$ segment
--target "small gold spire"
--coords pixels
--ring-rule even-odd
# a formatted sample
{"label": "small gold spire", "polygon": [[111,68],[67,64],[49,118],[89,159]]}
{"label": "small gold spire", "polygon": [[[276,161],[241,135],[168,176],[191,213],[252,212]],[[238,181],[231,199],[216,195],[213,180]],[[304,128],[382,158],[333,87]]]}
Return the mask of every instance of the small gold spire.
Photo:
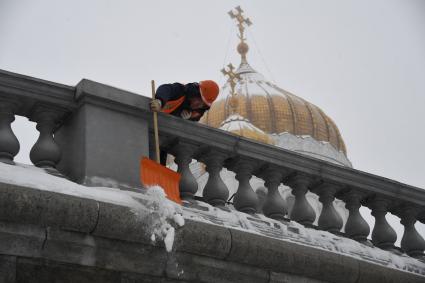
{"label": "small gold spire", "polygon": [[240,55],[241,53],[241,58],[243,63],[246,63],[246,55],[249,49],[249,45],[245,42],[246,38],[244,37],[245,25],[249,26],[253,24],[252,23],[249,18],[246,18],[242,15],[243,11],[240,6],[238,6],[234,9],[236,9],[236,13],[233,12],[233,10],[229,11],[228,13],[232,19],[236,19],[239,32],[238,36],[240,40],[240,42],[238,45],[237,50]]}
{"label": "small gold spire", "polygon": [[234,72],[234,66],[230,63],[227,65],[228,69],[227,71],[224,67],[221,71],[223,75],[228,77],[227,82],[229,82],[229,83],[231,90],[231,98],[230,102],[231,110],[232,114],[236,113],[237,103],[237,94],[235,91],[235,87],[237,82],[240,78],[240,75]]}

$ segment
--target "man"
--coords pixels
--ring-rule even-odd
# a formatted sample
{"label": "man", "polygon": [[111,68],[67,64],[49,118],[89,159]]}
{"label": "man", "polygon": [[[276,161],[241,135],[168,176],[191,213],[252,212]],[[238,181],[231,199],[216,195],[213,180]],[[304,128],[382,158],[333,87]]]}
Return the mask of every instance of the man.
{"label": "man", "polygon": [[195,121],[199,121],[205,111],[209,110],[211,105],[217,97],[219,92],[219,87],[214,81],[208,80],[197,83],[189,83],[185,85],[178,83],[160,85],[157,90],[155,95],[156,99],[152,100],[150,106],[152,111],[162,112],[177,116],[187,120]]}
{"label": "man", "polygon": [[[205,111],[209,110],[210,107],[217,97],[219,93],[219,87],[213,80],[205,80],[198,83],[189,83],[185,85],[178,83],[160,85],[156,91],[155,98],[150,102],[150,107],[152,111],[168,113],[174,116],[180,117],[186,120],[195,121],[199,121]],[[165,166],[167,153],[161,150],[160,155],[160,163]]]}

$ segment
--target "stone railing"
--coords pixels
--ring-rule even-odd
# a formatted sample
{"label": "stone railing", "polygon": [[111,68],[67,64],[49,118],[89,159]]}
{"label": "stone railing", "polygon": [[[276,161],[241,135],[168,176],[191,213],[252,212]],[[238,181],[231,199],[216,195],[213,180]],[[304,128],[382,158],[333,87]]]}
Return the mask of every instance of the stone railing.
{"label": "stone railing", "polygon": [[27,77],[3,71],[0,72],[0,161],[13,165],[14,156],[19,152],[19,142],[13,133],[10,125],[14,120],[16,115],[27,117],[31,121],[37,123],[37,129],[40,133],[39,138],[32,148],[30,155],[31,161],[37,166],[49,168],[55,168],[59,161],[61,156],[60,149],[53,139],[53,132],[61,123],[66,116],[71,113],[76,107],[74,100],[74,88],[49,82]]}
{"label": "stone railing", "polygon": [[[366,244],[371,229],[358,211],[362,205],[370,208],[375,219],[372,235],[372,243],[379,248],[395,251],[396,233],[386,220],[385,216],[389,212],[399,217],[405,229],[400,248],[412,257],[424,257],[425,241],[413,225],[418,221],[425,223],[425,190],[357,170],[336,165],[279,148],[250,140],[207,126],[160,114],[159,121],[161,148],[174,155],[179,171],[182,175],[180,187],[182,197],[191,200],[199,188],[189,168],[190,162],[195,159],[205,164],[209,177],[203,192],[203,200],[215,206],[225,206],[230,194],[219,173],[224,168],[235,172],[239,185],[233,204],[237,210],[247,213],[256,213],[258,199],[249,182],[253,175],[264,180],[269,192],[263,207],[264,216],[279,220],[286,219],[287,207],[278,190],[278,186],[283,183],[291,188],[296,200],[288,218],[311,227],[317,216],[305,197],[308,190],[318,195],[323,208],[319,217],[317,229],[340,233],[343,223],[333,205],[333,200],[337,198],[344,201],[349,212],[344,235]],[[40,137],[31,151],[31,160],[37,166],[47,168],[48,172],[64,176],[78,183],[90,186],[102,185],[112,180],[124,187],[139,187],[139,162],[141,156],[152,156],[151,135],[151,114],[148,107],[149,98],[83,79],[75,88],[0,71],[0,160],[11,165],[20,145],[10,127],[15,115],[24,116],[37,123]]]}
{"label": "stone railing", "polygon": [[160,137],[164,148],[176,157],[176,162],[182,175],[180,191],[183,197],[190,198],[197,192],[198,188],[188,167],[190,160],[195,159],[206,164],[206,170],[209,174],[209,179],[203,191],[204,200],[213,205],[224,205],[228,197],[228,191],[219,174],[223,167],[235,172],[239,185],[233,204],[237,210],[248,213],[256,213],[257,197],[249,182],[250,178],[254,175],[264,180],[269,192],[262,209],[267,218],[284,219],[287,207],[277,188],[282,183],[290,187],[295,198],[295,202],[289,218],[306,226],[312,226],[317,216],[304,195],[309,191],[317,194],[323,206],[318,222],[318,229],[336,233],[342,229],[343,223],[333,205],[333,199],[338,198],[344,201],[350,213],[345,228],[345,235],[361,242],[366,242],[371,229],[358,211],[363,204],[371,209],[376,223],[372,232],[372,244],[383,249],[393,250],[397,237],[395,231],[386,220],[385,215],[390,212],[399,217],[405,229],[400,248],[413,257],[422,257],[425,246],[424,240],[414,227],[416,220],[424,223],[425,199],[425,190],[353,169],[336,165],[272,146],[260,143],[201,125],[196,125],[196,130],[186,128],[193,127],[192,123],[161,115],[159,122],[161,126]]}

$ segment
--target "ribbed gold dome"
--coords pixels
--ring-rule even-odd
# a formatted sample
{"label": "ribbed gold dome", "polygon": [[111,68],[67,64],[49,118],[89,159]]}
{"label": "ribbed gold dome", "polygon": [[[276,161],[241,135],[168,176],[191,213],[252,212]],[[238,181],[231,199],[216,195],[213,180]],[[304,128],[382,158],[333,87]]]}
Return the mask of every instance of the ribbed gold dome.
{"label": "ribbed gold dome", "polygon": [[[333,121],[318,107],[293,94],[286,91],[267,81],[248,64],[247,57],[249,47],[244,36],[245,26],[249,26],[253,23],[243,15],[243,10],[238,6],[235,11],[229,11],[230,17],[236,20],[239,32],[238,36],[240,42],[236,49],[241,56],[241,62],[239,67],[235,72],[232,64],[228,64],[228,70],[223,68],[221,72],[229,78],[223,87],[217,100],[213,103],[211,108],[202,118],[200,122],[216,128],[221,128],[241,135],[248,138],[253,138],[260,141],[270,143],[266,137],[276,137],[276,141],[283,141],[278,138],[279,134],[288,133],[294,136],[310,136],[316,141],[329,142],[337,152],[343,152],[344,158],[334,158],[337,154],[323,151],[316,146],[316,150],[309,149],[307,143],[301,141],[295,150],[317,156],[332,156],[333,160],[349,166],[352,166],[346,157],[346,147],[338,129]],[[222,127],[229,122],[234,125]],[[288,145],[279,143],[281,147]]]}
{"label": "ribbed gold dome", "polygon": [[[337,127],[333,121],[318,107],[297,96],[286,91],[269,82],[264,80],[263,76],[251,68],[248,63],[243,62],[236,72],[240,77],[236,85],[238,95],[236,96],[238,100],[235,113],[237,113],[249,120],[252,124],[268,134],[277,134],[285,132],[300,136],[306,135],[310,136],[319,141],[323,141],[328,142],[335,147],[338,151],[342,151],[346,156],[346,150],[344,142]],[[232,114],[232,109],[230,105],[231,99],[228,82],[222,89],[220,95],[209,111],[202,117],[201,122],[215,128],[219,128],[223,121]]]}

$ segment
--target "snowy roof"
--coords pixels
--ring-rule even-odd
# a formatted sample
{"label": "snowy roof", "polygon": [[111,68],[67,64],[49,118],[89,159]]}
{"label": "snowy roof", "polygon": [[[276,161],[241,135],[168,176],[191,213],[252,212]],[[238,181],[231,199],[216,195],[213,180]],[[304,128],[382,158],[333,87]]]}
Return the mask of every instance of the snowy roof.
{"label": "snowy roof", "polygon": [[248,119],[245,118],[238,114],[231,114],[227,119],[222,122],[219,129],[220,129],[232,132],[233,131],[237,131],[243,128],[264,133],[264,132],[250,123]]}
{"label": "snowy roof", "polygon": [[232,114],[226,119],[222,122],[219,129],[238,134],[244,137],[250,138],[258,141],[270,144],[274,143],[273,139],[267,134],[263,131],[251,123],[250,121],[239,114]]}

